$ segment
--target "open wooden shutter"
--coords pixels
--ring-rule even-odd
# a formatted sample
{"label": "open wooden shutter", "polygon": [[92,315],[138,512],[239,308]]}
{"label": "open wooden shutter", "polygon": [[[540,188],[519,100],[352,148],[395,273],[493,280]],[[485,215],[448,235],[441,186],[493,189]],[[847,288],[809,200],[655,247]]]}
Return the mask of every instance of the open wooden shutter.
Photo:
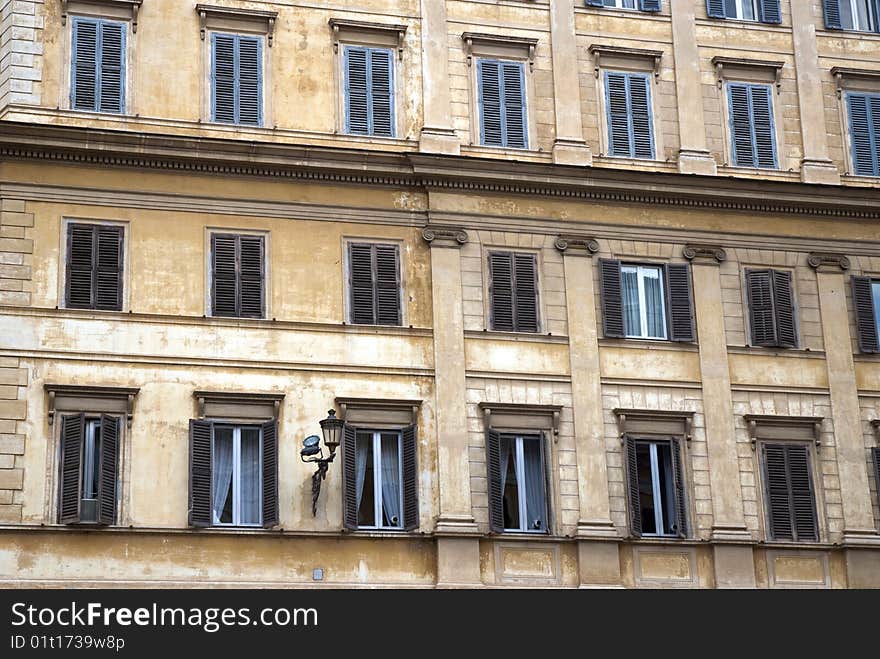
{"label": "open wooden shutter", "polygon": [[393,72],[394,58],[393,51],[384,49],[370,49],[369,53],[370,61],[370,85],[369,89],[371,129],[370,134],[381,136],[393,137],[395,133],[394,126],[394,83]]}
{"label": "open wooden shutter", "polygon": [[503,499],[501,465],[501,434],[490,427],[486,433],[486,453],[489,518],[490,528],[493,533],[504,533],[504,522]]}
{"label": "open wooden shutter", "polygon": [[761,168],[768,168],[772,169],[777,168],[774,124],[772,104],[771,87],[763,85],[751,85],[750,89],[755,153],[755,166]]}
{"label": "open wooden shutter", "polygon": [[627,490],[630,513],[630,524],[631,532],[634,537],[641,537],[642,531],[642,524],[640,494],[639,488],[638,465],[636,447],[636,443],[633,437],[627,435],[624,440],[625,448],[627,483]]}
{"label": "open wooden shutter", "polygon": [[772,270],[773,288],[773,296],[777,342],[778,347],[793,348],[797,346],[797,326],[795,314],[794,294],[792,284],[792,272],[786,271]]}
{"label": "open wooden shutter", "polygon": [[261,318],[265,316],[264,294],[265,270],[265,251],[264,240],[262,236],[249,236],[243,235],[238,237],[240,245],[239,270],[239,292],[240,298],[239,309],[240,317]]}
{"label": "open wooden shutter", "polygon": [[527,148],[528,142],[526,111],[526,101],[524,79],[524,68],[521,63],[511,62],[502,62],[501,67],[502,73],[504,120],[505,127],[504,134],[504,146],[511,148]]}
{"label": "open wooden shutter", "polygon": [[873,299],[872,279],[868,277],[852,277],[853,293],[853,303],[855,311],[859,348],[862,353],[875,353],[880,352],[880,338],[878,338],[878,326],[877,315],[878,311],[875,307]]}
{"label": "open wooden shutter", "polygon": [[748,85],[728,83],[729,115],[731,134],[733,165],[743,167],[756,167],[756,162],[754,148],[750,91]]}
{"label": "open wooden shutter", "polygon": [[775,24],[781,23],[781,12],[779,0],[759,0],[759,20],[764,23]]}
{"label": "open wooden shutter", "polygon": [[514,306],[513,255],[508,252],[495,252],[489,254],[490,292],[490,301],[491,329],[498,331],[515,331]]}
{"label": "open wooden shutter", "polygon": [[690,268],[689,264],[671,263],[666,265],[667,295],[667,301],[669,321],[669,336],[672,341],[692,342],[696,340],[693,312],[693,297],[690,273]]}
{"label": "open wooden shutter", "polygon": [[190,423],[190,455],[189,464],[190,470],[189,517],[188,522],[191,527],[210,527],[213,522],[213,498],[212,485],[213,463],[213,422],[201,419],[192,419]]}
{"label": "open wooden shutter", "polygon": [[840,0],[823,0],[824,19],[826,28],[831,29],[842,29],[842,20],[841,15]]}
{"label": "open wooden shutter", "polygon": [[118,478],[119,438],[119,418],[107,415],[102,415],[100,421],[100,451],[98,487],[98,523],[104,525],[112,525],[116,523],[116,516],[118,492],[117,484]]}
{"label": "open wooden shutter", "polygon": [[492,60],[478,60],[478,83],[480,112],[481,144],[492,146],[503,146],[503,126],[501,100],[500,63]]}
{"label": "open wooden shutter", "polygon": [[126,25],[117,23],[101,22],[99,27],[100,89],[98,109],[102,112],[121,113],[125,111],[124,85],[125,73],[125,37]]}
{"label": "open wooden shutter", "polygon": [[650,95],[650,77],[646,75],[630,74],[627,78],[629,93],[629,102],[632,131],[632,157],[642,159],[654,159],[653,131]]}
{"label": "open wooden shutter", "polygon": [[875,447],[871,449],[871,455],[873,464],[875,481],[875,485],[878,501],[878,505],[880,505],[880,447]]}
{"label": "open wooden shutter", "polygon": [[792,508],[785,446],[777,444],[763,444],[762,449],[764,460],[764,473],[767,496],[769,535],[774,540],[794,540],[794,529],[792,523]]}
{"label": "open wooden shutter", "polygon": [[123,262],[123,228],[116,226],[98,226],[96,230],[97,238],[95,284],[95,308],[105,310],[122,310]]}
{"label": "open wooden shutter", "polygon": [[600,273],[600,293],[603,316],[603,333],[606,338],[623,338],[625,334],[622,305],[621,277],[620,272],[620,260],[601,259],[599,263]]}
{"label": "open wooden shutter", "polygon": [[514,330],[520,332],[539,332],[538,298],[537,269],[537,260],[535,255],[529,254],[515,253],[513,257],[514,267],[514,291],[515,307]]}
{"label": "open wooden shutter", "polygon": [[609,151],[611,156],[632,157],[633,153],[630,132],[630,121],[629,100],[627,90],[627,75],[622,73],[606,72],[605,76],[606,84],[606,112],[609,135]]}
{"label": "open wooden shutter", "polygon": [[865,94],[847,93],[852,157],[854,173],[858,175],[869,176],[880,176],[880,96],[874,96]]}
{"label": "open wooden shutter", "polygon": [[74,110],[96,111],[99,94],[98,85],[98,25],[96,21],[77,18],[73,20],[72,39],[72,61],[71,104]]}
{"label": "open wooden shutter", "polygon": [[688,537],[689,533],[688,517],[687,512],[687,501],[685,481],[685,471],[682,456],[681,442],[677,439],[671,439],[674,497],[674,503],[676,515],[676,520],[675,529],[679,537],[684,538]]}
{"label": "open wooden shutter", "polygon": [[755,346],[773,347],[777,346],[775,315],[773,301],[773,286],[770,270],[748,270],[746,274],[746,281],[749,311],[749,319],[751,331],[751,343]]}
{"label": "open wooden shutter", "polygon": [[82,448],[85,429],[85,414],[63,415],[60,419],[61,424],[60,439],[61,444],[60,471],[59,504],[59,523],[64,524],[74,524],[80,522],[81,491],[80,487],[81,477]]}
{"label": "open wooden shutter", "polygon": [[343,427],[342,454],[343,508],[343,521],[345,528],[355,530],[358,526],[357,475],[357,435],[356,428],[347,424]]}
{"label": "open wooden shutter", "polygon": [[410,531],[419,528],[419,506],[418,497],[419,485],[417,462],[417,455],[418,451],[416,426],[412,425],[403,429],[402,434],[402,474],[403,496],[403,514],[404,530]]}
{"label": "open wooden shutter", "polygon": [[239,298],[237,268],[237,236],[225,234],[211,234],[212,277],[212,316],[238,317],[239,309],[237,302]]}
{"label": "open wooden shutter", "polygon": [[394,245],[376,245],[372,247],[375,251],[376,273],[375,289],[376,311],[376,323],[380,325],[399,326],[401,322],[400,269],[399,254],[399,248]]}
{"label": "open wooden shutter", "polygon": [[262,424],[262,527],[270,528],[279,524],[278,487],[278,421],[274,419]]}
{"label": "open wooden shutter", "polygon": [[640,0],[640,7],[641,11],[650,12],[659,12],[661,9],[662,0]]}
{"label": "open wooden shutter", "polygon": [[711,18],[726,18],[726,16],[724,0],[706,0],[707,10],[707,15]]}
{"label": "open wooden shutter", "polygon": [[351,322],[355,324],[376,324],[376,306],[373,269],[373,250],[372,245],[349,243],[349,281]]}
{"label": "open wooden shutter", "polygon": [[260,126],[262,122],[262,53],[262,42],[261,38],[237,36],[237,45],[238,54],[237,78],[238,86],[236,123],[243,125]]}
{"label": "open wooden shutter", "polygon": [[212,34],[212,113],[213,121],[229,123],[235,123],[236,119],[236,41],[234,36],[230,35]]}
{"label": "open wooden shutter", "polygon": [[795,541],[818,541],[818,527],[808,447],[803,445],[792,445],[786,447],[792,505],[794,517]]}
{"label": "open wooden shutter", "polygon": [[345,81],[346,129],[347,133],[364,135],[369,134],[368,65],[368,50],[360,47],[345,47]]}
{"label": "open wooden shutter", "polygon": [[93,308],[94,302],[95,238],[96,225],[68,224],[68,230],[65,303],[68,308],[79,308],[84,309]]}

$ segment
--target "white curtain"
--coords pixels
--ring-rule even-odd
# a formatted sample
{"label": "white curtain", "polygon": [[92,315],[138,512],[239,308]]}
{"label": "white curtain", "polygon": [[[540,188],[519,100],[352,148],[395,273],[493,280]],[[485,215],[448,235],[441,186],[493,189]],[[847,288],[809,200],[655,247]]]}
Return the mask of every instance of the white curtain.
{"label": "white curtain", "polygon": [[655,338],[664,338],[665,334],[665,328],[663,304],[661,285],[660,272],[657,270],[645,270],[644,282],[646,314],[647,318],[647,336]]}
{"label": "white curtain", "polygon": [[220,521],[229,494],[233,468],[233,443],[230,431],[217,431],[214,438],[213,467],[214,490],[213,497],[213,510],[215,522]]}
{"label": "white curtain", "polygon": [[399,442],[398,435],[381,435],[381,450],[382,502],[385,515],[390,525],[397,526],[401,524],[400,499],[400,479]]}
{"label": "white curtain", "polygon": [[546,530],[546,523],[545,488],[540,439],[523,439],[524,475],[525,479],[526,509],[527,518],[525,528],[527,530]]}
{"label": "white curtain", "polygon": [[356,441],[356,500],[358,512],[360,507],[362,501],[369,444],[373,441],[371,436],[366,437],[358,435]]}
{"label": "white curtain", "polygon": [[260,432],[256,429],[241,429],[241,481],[240,510],[240,524],[257,524],[261,523],[260,500],[261,479],[260,474]]}
{"label": "white curtain", "polygon": [[628,335],[635,335],[637,336],[641,334],[641,325],[639,305],[638,286],[638,274],[636,268],[622,268],[621,273],[621,284],[624,320],[625,332]]}

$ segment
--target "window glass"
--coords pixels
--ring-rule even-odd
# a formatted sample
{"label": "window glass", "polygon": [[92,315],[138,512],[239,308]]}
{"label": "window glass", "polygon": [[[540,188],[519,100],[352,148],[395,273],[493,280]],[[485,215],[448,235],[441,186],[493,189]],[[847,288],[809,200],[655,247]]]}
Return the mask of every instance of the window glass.
{"label": "window glass", "polygon": [[636,7],[637,0],[604,0],[604,5],[607,7],[611,7],[631,9],[635,9]]}
{"label": "window glass", "polygon": [[540,436],[526,436],[505,435],[501,436],[501,467],[504,519],[505,530],[527,532],[546,532],[547,526],[546,488]]}
{"label": "window glass", "polygon": [[642,535],[673,536],[677,534],[677,520],[675,508],[675,491],[672,449],[670,442],[644,442],[636,442],[636,458],[642,529]]}
{"label": "window glass", "polygon": [[746,20],[757,20],[757,13],[755,5],[755,0],[725,0],[725,13],[728,18],[736,18]]}
{"label": "window glass", "polygon": [[358,527],[365,528],[399,529],[403,527],[402,502],[401,454],[401,433],[397,431],[359,431],[356,440],[356,492],[358,512]]}
{"label": "window glass", "polygon": [[666,339],[665,307],[662,274],[660,266],[635,266],[623,265],[621,269],[621,280],[625,330],[627,337]]}
{"label": "window glass", "polygon": [[215,524],[244,525],[261,525],[261,492],[262,488],[261,465],[261,432],[259,428],[246,426],[215,426],[213,443],[213,512]]}
{"label": "window glass", "polygon": [[82,499],[96,499],[98,495],[98,481],[100,470],[100,459],[101,425],[98,419],[86,421],[83,451],[82,486]]}
{"label": "window glass", "polygon": [[871,7],[870,0],[840,0],[841,21],[843,29],[850,29],[864,31],[870,31],[874,29],[875,21]]}

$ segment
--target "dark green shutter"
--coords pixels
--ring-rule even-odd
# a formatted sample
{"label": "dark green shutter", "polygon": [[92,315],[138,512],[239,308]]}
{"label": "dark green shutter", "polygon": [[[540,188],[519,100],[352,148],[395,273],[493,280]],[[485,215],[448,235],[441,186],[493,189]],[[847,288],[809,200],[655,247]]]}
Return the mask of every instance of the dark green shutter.
{"label": "dark green shutter", "polygon": [[625,334],[624,322],[623,318],[620,261],[616,260],[601,259],[599,263],[600,273],[600,293],[603,316],[603,333],[606,338],[623,338]]}
{"label": "dark green shutter", "polygon": [[513,258],[514,270],[515,324],[514,331],[523,332],[539,332],[538,296],[537,269],[537,260],[535,255],[530,254],[514,253]]}
{"label": "dark green shutter", "polygon": [[678,439],[671,439],[674,496],[674,505],[676,518],[674,527],[678,536],[684,538],[688,537],[689,531],[687,509],[687,501],[685,479],[686,472],[684,468],[681,445]]}
{"label": "dark green shutter", "polygon": [[777,167],[773,112],[772,106],[771,87],[762,85],[751,85],[750,89],[752,113],[752,121],[754,134],[755,158],[756,166],[760,168],[768,168],[772,169]]}
{"label": "dark green shutter", "polygon": [[790,498],[785,445],[764,444],[762,448],[764,464],[765,487],[767,496],[769,536],[775,540],[794,540],[794,534],[792,522],[792,508]]}
{"label": "dark green shutter", "polygon": [[102,415],[100,421],[100,450],[98,488],[98,522],[103,525],[112,525],[116,523],[118,466],[119,454],[119,418],[107,415]]}
{"label": "dark green shutter", "polygon": [[642,531],[642,522],[639,483],[638,464],[635,439],[630,436],[625,436],[625,450],[627,481],[627,490],[630,513],[630,526],[631,532],[634,537],[641,537]]}
{"label": "dark green shutter", "polygon": [[842,21],[840,5],[840,0],[823,0],[823,5],[825,24],[826,28],[831,29],[842,29]]}
{"label": "dark green shutter", "polygon": [[95,231],[97,243],[95,250],[96,267],[94,277],[95,288],[94,299],[94,308],[101,310],[122,310],[123,266],[123,228],[116,226],[98,226]]}
{"label": "dark green shutter", "polygon": [[878,327],[877,315],[878,311],[875,307],[873,299],[872,279],[868,277],[852,277],[853,293],[853,304],[855,311],[859,348],[862,353],[875,353],[880,352],[880,340],[878,340]]}
{"label": "dark green shutter", "polygon": [[792,272],[786,271],[772,270],[773,290],[773,296],[777,342],[777,347],[792,348],[797,347],[797,325],[795,315],[794,294],[792,284]]}
{"label": "dark green shutter", "polygon": [[639,159],[654,159],[653,131],[650,96],[650,79],[648,75],[634,74],[628,74],[628,79],[630,114],[632,126],[632,157]]}
{"label": "dark green shutter", "polygon": [[189,436],[190,447],[189,466],[190,470],[189,509],[188,522],[191,527],[210,527],[213,522],[213,490],[212,486],[213,464],[213,422],[201,419],[194,419],[190,421]]}
{"label": "dark green shutter", "polygon": [[95,262],[94,247],[96,225],[68,224],[65,303],[68,308],[91,309],[94,304],[94,292]]}
{"label": "dark green shutter", "polygon": [[239,311],[237,301],[239,297],[237,269],[237,243],[236,236],[225,234],[212,234],[211,239],[212,265],[212,316],[236,317]]}
{"label": "dark green shutter", "polygon": [[375,258],[375,286],[376,324],[392,326],[401,325],[400,267],[398,246],[393,245],[372,245]]}
{"label": "dark green shutter", "polygon": [[775,347],[777,343],[773,299],[773,286],[770,270],[746,270],[746,282],[751,333],[751,342],[753,346]]}
{"label": "dark green shutter", "polygon": [[752,131],[752,122],[749,85],[729,84],[728,90],[733,162],[734,166],[747,167],[755,167],[754,138]]}
{"label": "dark green shutter", "polygon": [[239,293],[240,297],[239,312],[240,317],[263,318],[265,314],[264,307],[265,260],[264,241],[261,236],[249,236],[243,235],[238,237],[239,249]]}
{"label": "dark green shutter", "polygon": [[796,541],[818,541],[818,529],[815,502],[810,465],[809,448],[803,445],[786,446],[787,454],[791,493],[794,517],[793,521],[796,534]]}
{"label": "dark green shutter", "polygon": [[64,415],[60,417],[61,428],[60,435],[61,450],[60,465],[59,504],[59,523],[64,524],[72,524],[80,522],[81,491],[80,487],[82,466],[82,449],[85,430],[85,414],[76,415]]}
{"label": "dark green shutter", "polygon": [[233,317],[263,318],[265,314],[265,243],[263,237],[255,236],[224,234],[211,234],[211,245],[212,316]]}
{"label": "dark green shutter", "polygon": [[124,112],[125,33],[127,26],[123,24],[100,22],[100,94],[98,108],[101,112],[118,113]]}
{"label": "dark green shutter", "polygon": [[418,500],[419,484],[417,462],[418,447],[416,426],[412,425],[403,429],[402,434],[402,470],[403,500],[403,512],[404,530],[411,531],[417,529],[419,525],[419,504]]}
{"label": "dark green shutter", "polygon": [[493,533],[504,533],[504,522],[503,499],[501,465],[501,434],[493,429],[489,428],[486,433],[486,447],[487,483],[490,528]]}
{"label": "dark green shutter", "polygon": [[779,0],[759,0],[758,6],[759,12],[759,20],[764,23],[773,24],[777,24],[781,23],[781,12]]}
{"label": "dark green shutter", "polygon": [[503,146],[503,126],[501,100],[500,63],[496,61],[486,60],[478,60],[478,85],[480,112],[481,144],[492,146]]}
{"label": "dark green shutter", "polygon": [[690,268],[688,264],[671,263],[666,265],[667,301],[669,320],[669,336],[671,341],[691,342],[696,340],[693,310],[693,297],[690,273]]}
{"label": "dark green shutter", "polygon": [[376,306],[374,276],[374,251],[372,245],[349,243],[349,286],[351,322],[355,324],[376,324]]}
{"label": "dark green shutter", "polygon": [[262,423],[262,527],[270,528],[279,524],[278,487],[278,423],[276,419]]}
{"label": "dark green shutter", "polygon": [[490,313],[491,329],[498,331],[515,331],[514,305],[514,288],[513,255],[508,252],[494,252],[489,254],[490,294]]}
{"label": "dark green shutter", "polygon": [[342,452],[343,515],[343,521],[345,528],[355,530],[358,526],[357,475],[357,431],[353,426],[346,424],[343,429]]}

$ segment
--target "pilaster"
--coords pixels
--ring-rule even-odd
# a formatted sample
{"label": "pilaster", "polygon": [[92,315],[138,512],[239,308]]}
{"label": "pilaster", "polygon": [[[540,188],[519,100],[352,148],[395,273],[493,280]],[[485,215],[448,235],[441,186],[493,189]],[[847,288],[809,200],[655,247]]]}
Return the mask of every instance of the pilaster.
{"label": "pilaster", "polygon": [[42,60],[43,46],[42,41],[44,0],[0,0],[0,63],[0,110],[13,103],[18,104],[41,105]]}
{"label": "pilaster", "polygon": [[420,152],[453,155],[460,155],[460,142],[457,134],[453,128],[449,76],[449,59],[446,2],[437,0],[421,0],[421,14],[423,102],[424,124],[421,130],[420,141]]}

